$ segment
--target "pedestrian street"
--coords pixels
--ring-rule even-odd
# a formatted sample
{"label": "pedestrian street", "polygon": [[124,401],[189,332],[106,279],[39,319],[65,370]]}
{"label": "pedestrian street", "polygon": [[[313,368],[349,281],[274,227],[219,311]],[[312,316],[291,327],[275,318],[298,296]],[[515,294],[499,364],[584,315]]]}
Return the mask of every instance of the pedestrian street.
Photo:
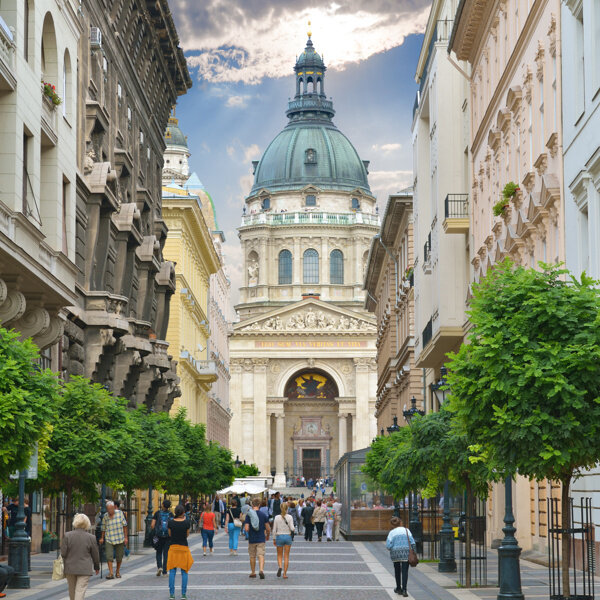
{"label": "pedestrian street", "polygon": [[[266,547],[265,579],[251,579],[246,542],[241,537],[237,556],[229,556],[228,536],[221,529],[215,537],[215,547],[213,555],[203,556],[201,536],[196,534],[190,535],[189,542],[195,563],[190,571],[187,595],[188,600],[198,600],[227,592],[227,600],[249,600],[281,597],[287,600],[314,600],[315,593],[324,594],[331,600],[382,600],[401,597],[394,593],[393,567],[383,542],[306,542],[298,535],[292,547],[288,579],[277,578],[276,551],[271,541]],[[91,578],[86,598],[94,597],[100,600],[163,600],[169,598],[167,577],[157,577],[153,549],[144,549],[142,554],[134,556],[123,563],[122,578],[112,580],[96,577]],[[410,570],[408,586],[409,599],[418,600],[489,600],[497,598],[498,589],[491,580],[491,587],[476,589],[456,588],[457,573],[446,575],[437,573],[437,565],[423,562],[416,568]],[[33,555],[31,579],[32,588],[28,590],[8,590],[7,600],[68,600],[66,581],[54,582],[50,580],[51,562],[55,555]],[[522,561],[523,588],[527,598],[547,597],[547,571],[545,567]],[[178,573],[176,581],[176,599],[181,597],[181,579]],[[490,574],[498,569],[494,559],[490,567]],[[103,576],[107,573],[104,563]]]}

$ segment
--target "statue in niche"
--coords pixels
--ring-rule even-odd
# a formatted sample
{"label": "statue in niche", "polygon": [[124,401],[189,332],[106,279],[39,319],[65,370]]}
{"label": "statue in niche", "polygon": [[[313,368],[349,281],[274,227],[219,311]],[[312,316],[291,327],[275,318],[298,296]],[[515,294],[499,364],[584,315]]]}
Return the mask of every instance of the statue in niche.
{"label": "statue in niche", "polygon": [[253,259],[249,264],[247,268],[249,281],[249,285],[254,286],[258,284],[259,272],[259,266],[257,261]]}

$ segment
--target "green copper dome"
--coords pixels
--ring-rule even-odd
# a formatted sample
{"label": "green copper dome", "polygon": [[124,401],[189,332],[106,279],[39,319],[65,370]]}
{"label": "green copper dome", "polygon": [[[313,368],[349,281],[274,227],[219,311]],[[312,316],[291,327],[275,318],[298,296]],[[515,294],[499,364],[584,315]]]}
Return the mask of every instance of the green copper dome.
{"label": "green copper dome", "polygon": [[164,139],[167,146],[179,146],[188,149],[187,138],[183,133],[179,127],[178,123],[178,119],[172,115],[169,119],[164,135]]}
{"label": "green copper dome", "polygon": [[353,191],[358,188],[369,194],[367,162],[362,160],[348,138],[333,124],[332,119],[335,113],[332,102],[325,97],[324,84],[326,68],[321,58],[314,50],[310,37],[305,50],[298,59],[294,68],[296,75],[296,95],[289,103],[286,113],[290,122],[269,145],[255,168],[255,179],[250,195],[254,195],[264,188],[272,192],[300,190],[309,184],[325,190]]}

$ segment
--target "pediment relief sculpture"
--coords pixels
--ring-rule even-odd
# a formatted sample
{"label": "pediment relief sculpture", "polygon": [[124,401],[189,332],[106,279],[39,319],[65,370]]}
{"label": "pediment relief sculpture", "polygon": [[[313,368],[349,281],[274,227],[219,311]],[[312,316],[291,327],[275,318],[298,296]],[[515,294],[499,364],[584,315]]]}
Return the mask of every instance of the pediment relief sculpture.
{"label": "pediment relief sculpture", "polygon": [[313,310],[312,308],[305,312],[296,312],[289,315],[279,315],[268,318],[264,320],[255,322],[241,329],[241,331],[354,331],[375,332],[376,326],[364,320],[348,317],[345,315],[338,316],[321,310]]}

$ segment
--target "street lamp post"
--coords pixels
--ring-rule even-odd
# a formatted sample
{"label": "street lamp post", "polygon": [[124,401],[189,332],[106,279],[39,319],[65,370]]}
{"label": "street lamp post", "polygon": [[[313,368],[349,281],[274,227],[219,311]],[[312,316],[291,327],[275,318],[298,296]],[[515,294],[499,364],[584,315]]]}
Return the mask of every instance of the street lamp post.
{"label": "street lamp post", "polygon": [[[393,424],[387,428],[388,435],[400,431],[400,427],[398,424],[398,420],[397,416],[393,416]],[[398,517],[400,516],[400,509],[398,499],[394,497],[394,507],[393,516]]]}
{"label": "street lamp post", "polygon": [[[417,552],[422,552],[423,545],[422,532],[422,524],[419,519],[418,506],[418,498],[416,490],[413,494],[409,494],[409,502],[410,506],[409,511],[409,527],[413,535],[417,549]],[[403,415],[409,427],[415,415],[424,416],[425,412],[426,411],[418,409],[416,405],[417,401],[414,395],[411,399],[411,407],[408,409],[404,408]]]}
{"label": "street lamp post", "polygon": [[153,487],[151,484],[148,489],[147,515],[145,519],[145,535],[143,545],[145,547],[152,547],[152,539],[153,537],[151,529],[151,523],[153,519]]}
{"label": "street lamp post", "polygon": [[19,501],[14,536],[10,537],[9,544],[8,565],[15,569],[15,573],[11,580],[9,587],[19,589],[30,589],[29,564],[28,556],[30,539],[26,532],[24,505],[26,470],[20,470],[18,482]]}
{"label": "street lamp post", "polygon": [[512,476],[508,475],[505,481],[505,512],[504,521],[505,525],[503,529],[505,536],[500,547],[498,548],[499,570],[499,585],[500,589],[497,598],[499,600],[523,600],[524,596],[522,592],[519,561],[521,550],[515,537],[516,528],[514,526],[515,519],[513,514],[512,493]]}
{"label": "street lamp post", "polygon": [[[447,478],[444,484],[443,507],[443,523],[440,532],[440,559],[438,565],[438,571],[448,573],[457,571],[457,566],[455,558],[454,535],[451,522],[450,513],[449,480]],[[432,395],[436,398],[439,409],[446,401],[447,384],[446,380],[447,370],[443,365],[440,369],[440,377],[438,381],[431,384]]]}
{"label": "street lamp post", "polygon": [[[242,463],[239,458],[239,455],[236,456],[236,461],[234,462],[236,470],[237,469],[239,469]],[[245,464],[245,461],[244,462]]]}

